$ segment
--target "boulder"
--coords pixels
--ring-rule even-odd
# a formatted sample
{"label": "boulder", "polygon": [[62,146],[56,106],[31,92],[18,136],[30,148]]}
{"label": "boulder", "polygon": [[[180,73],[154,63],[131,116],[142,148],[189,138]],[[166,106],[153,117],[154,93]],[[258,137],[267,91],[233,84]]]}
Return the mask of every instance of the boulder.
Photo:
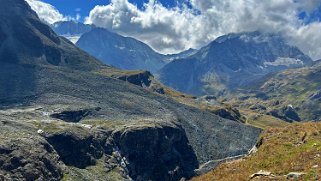
{"label": "boulder", "polygon": [[287,174],[286,177],[288,179],[297,179],[306,174],[307,173],[299,172],[291,172]]}
{"label": "boulder", "polygon": [[260,170],[259,172],[255,173],[250,176],[250,179],[253,179],[259,177],[274,177],[274,176],[271,172]]}

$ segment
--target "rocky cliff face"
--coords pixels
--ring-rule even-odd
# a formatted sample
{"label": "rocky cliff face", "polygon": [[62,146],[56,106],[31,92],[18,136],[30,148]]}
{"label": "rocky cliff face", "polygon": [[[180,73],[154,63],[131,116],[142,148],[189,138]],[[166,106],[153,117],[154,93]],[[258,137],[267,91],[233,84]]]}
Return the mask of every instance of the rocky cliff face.
{"label": "rocky cliff face", "polygon": [[72,166],[83,169],[91,165],[95,165],[98,159],[104,158],[104,166],[110,170],[119,168],[119,172],[126,180],[126,177],[136,180],[178,180],[183,177],[190,178],[194,173],[194,169],[198,168],[198,162],[192,148],[189,144],[184,130],[174,125],[158,124],[156,125],[150,124],[142,126],[121,127],[115,130],[100,130],[95,127],[90,130],[75,129],[69,128],[66,130],[50,133],[45,136],[48,142],[53,146],[63,163],[68,166]]}
{"label": "rocky cliff face", "polygon": [[163,83],[180,91],[197,95],[207,94],[224,95],[231,91],[253,84],[268,75],[285,69],[299,67],[312,63],[312,60],[298,49],[287,44],[283,38],[278,35],[264,34],[257,32],[251,33],[231,34],[220,37],[193,55],[187,58],[173,61],[164,67],[159,73],[160,79]]}
{"label": "rocky cliff face", "polygon": [[6,120],[2,114],[0,123],[1,127],[0,140],[0,180],[25,180],[29,181],[34,180],[50,180],[55,181],[60,180],[63,176],[63,172],[60,166],[59,157],[57,153],[51,145],[43,138],[37,135],[36,132],[37,130],[23,123],[19,123],[14,121]]}
{"label": "rocky cliff face", "polygon": [[[81,176],[73,171],[68,169],[72,167],[85,170],[89,167],[97,165],[97,162],[103,162],[98,168],[102,171],[97,175],[103,180],[104,173],[114,172],[122,180],[178,180],[183,177],[188,178],[194,175],[194,169],[198,168],[199,163],[183,129],[171,124],[156,124],[145,123],[140,126],[134,125],[127,127],[120,126],[115,131],[107,128],[101,129],[102,124],[89,128],[83,127],[79,124],[69,125],[56,122],[48,123],[42,123],[42,126],[38,127],[36,122],[25,124],[2,119],[2,126],[5,131],[0,134],[1,141],[0,154],[0,173],[2,179],[35,180],[60,180],[66,174],[73,179],[81,179]],[[13,137],[6,138],[6,133]],[[60,128],[54,127],[60,124]],[[43,124],[48,124],[44,128]]]}
{"label": "rocky cliff face", "polygon": [[196,156],[192,148],[189,143],[184,130],[174,125],[154,125],[156,126],[138,127],[131,129],[126,129],[113,133],[114,142],[121,153],[127,160],[127,168],[129,171],[129,175],[135,180],[178,180],[183,177],[190,178],[194,173],[194,169],[198,168],[199,164]]}

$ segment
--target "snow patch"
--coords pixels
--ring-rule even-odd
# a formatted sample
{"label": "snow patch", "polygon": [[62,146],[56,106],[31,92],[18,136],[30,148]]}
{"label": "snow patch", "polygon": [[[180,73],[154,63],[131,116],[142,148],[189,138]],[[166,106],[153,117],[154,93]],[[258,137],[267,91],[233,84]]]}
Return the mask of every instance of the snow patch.
{"label": "snow patch", "polygon": [[79,35],[61,35],[66,38],[74,44],[76,44],[78,40],[79,40],[81,36]]}
{"label": "snow patch", "polygon": [[238,72],[241,72],[242,70],[240,67],[238,70],[232,71],[236,73]]}
{"label": "snow patch", "polygon": [[264,65],[265,67],[270,66],[288,66],[288,67],[292,65],[302,65],[304,64],[302,60],[298,59],[284,57],[280,57],[273,62],[264,62]]}
{"label": "snow patch", "polygon": [[114,47],[121,50],[123,50],[127,47],[119,46],[115,45]]}

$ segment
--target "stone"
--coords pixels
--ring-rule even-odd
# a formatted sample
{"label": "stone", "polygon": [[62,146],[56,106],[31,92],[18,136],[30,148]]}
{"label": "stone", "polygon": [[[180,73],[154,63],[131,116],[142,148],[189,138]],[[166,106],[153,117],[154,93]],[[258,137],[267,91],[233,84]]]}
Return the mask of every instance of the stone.
{"label": "stone", "polygon": [[260,170],[260,171],[251,175],[250,178],[251,179],[258,177],[274,177],[274,176],[271,172]]}
{"label": "stone", "polygon": [[320,166],[317,165],[313,165],[312,168],[318,168]]}
{"label": "stone", "polygon": [[256,145],[254,146],[253,147],[251,150],[249,150],[248,154],[251,155],[257,152],[258,150],[257,146]]}
{"label": "stone", "polygon": [[36,132],[39,134],[43,134],[44,132],[44,131],[40,129]]}
{"label": "stone", "polygon": [[286,177],[288,179],[297,179],[301,177],[301,176],[306,174],[307,173],[299,172],[291,172],[287,174]]}

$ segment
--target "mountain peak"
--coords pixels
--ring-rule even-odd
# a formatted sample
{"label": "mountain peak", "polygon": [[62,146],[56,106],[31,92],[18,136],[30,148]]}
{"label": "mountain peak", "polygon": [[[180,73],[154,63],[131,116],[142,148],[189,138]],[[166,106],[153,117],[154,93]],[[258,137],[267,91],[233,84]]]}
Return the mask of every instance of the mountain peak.
{"label": "mountain peak", "polygon": [[[282,36],[278,34],[266,33],[262,33],[258,31],[253,32],[235,33],[227,34],[216,39],[206,47],[202,48],[198,54],[201,54],[202,58],[207,60],[218,61],[228,67],[230,67],[236,64],[241,61],[241,64],[245,65],[249,62],[256,66],[276,65],[277,64],[269,63],[277,61],[280,59],[290,58],[297,61],[292,61],[293,66],[298,66],[296,62],[300,61],[303,64],[308,64],[312,62],[311,58],[307,56],[300,50],[298,48],[288,44]],[[291,61],[288,61],[289,65],[285,65],[287,66],[291,65]],[[237,70],[241,67],[239,67],[235,70]],[[216,57],[220,56],[220,58]]]}
{"label": "mountain peak", "polygon": [[198,95],[201,94],[226,94],[226,90],[232,90],[247,86],[256,81],[272,73],[291,68],[301,67],[312,62],[311,58],[304,54],[297,48],[286,43],[283,37],[277,34],[262,33],[257,31],[256,32],[238,33],[232,33],[218,38],[192,56],[184,59],[179,59],[165,66],[162,70],[160,76],[164,83],[181,91]]}
{"label": "mountain peak", "polygon": [[148,70],[152,72],[156,72],[160,68],[164,66],[163,55],[156,52],[150,47],[142,42],[133,38],[127,37],[122,36],[103,28],[95,28],[88,32],[83,34],[77,42],[76,45],[102,61],[107,64],[109,64],[121,69],[130,70]]}
{"label": "mountain peak", "polygon": [[242,40],[245,42],[251,42],[260,43],[273,41],[277,41],[280,43],[285,43],[285,41],[283,37],[279,34],[275,33],[264,33],[259,31],[255,31],[253,32],[234,33],[232,33],[221,36],[214,40],[213,42],[218,43],[223,43],[230,40],[237,39]]}
{"label": "mountain peak", "polygon": [[52,23],[52,27],[57,34],[62,35],[71,35],[76,36],[74,35],[79,35],[79,36],[90,31],[96,27],[95,25],[88,24],[84,24],[77,21],[72,20],[70,21],[60,21],[53,24]]}
{"label": "mountain peak", "polygon": [[59,37],[51,28],[39,20],[37,15],[24,0],[11,0],[9,1],[1,0],[2,4],[0,11],[0,62],[20,64],[48,65],[68,67],[79,69],[92,69],[101,65],[101,63],[84,52],[75,47],[67,40]]}

